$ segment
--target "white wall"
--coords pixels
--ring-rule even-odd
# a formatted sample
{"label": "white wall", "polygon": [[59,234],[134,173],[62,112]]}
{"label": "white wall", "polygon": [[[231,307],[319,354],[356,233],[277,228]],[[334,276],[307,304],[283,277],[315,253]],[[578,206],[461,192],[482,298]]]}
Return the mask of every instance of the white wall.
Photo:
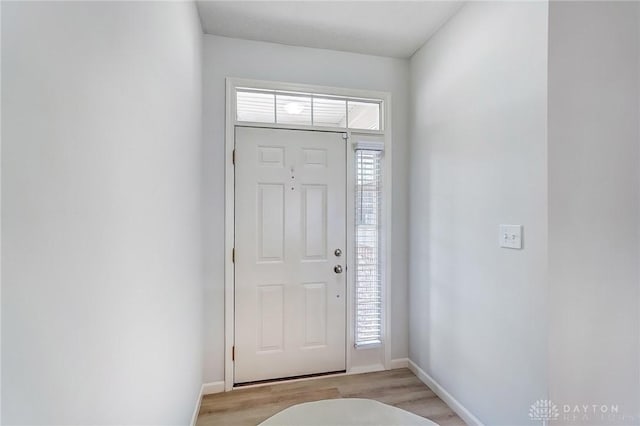
{"label": "white wall", "polygon": [[201,116],[201,29],[193,3],[98,2],[2,2],[2,394],[2,424],[188,424],[202,383]]}
{"label": "white wall", "polygon": [[205,268],[206,274],[205,297],[205,383],[224,379],[224,153],[225,77],[235,77],[386,91],[392,92],[393,126],[393,236],[392,329],[392,358],[403,358],[407,356],[408,329],[407,324],[407,195],[408,87],[408,61],[326,50],[297,47],[204,35],[204,141],[205,181]]}
{"label": "white wall", "polygon": [[[547,4],[543,2],[469,2],[411,59],[411,71],[410,224],[410,359],[440,384],[483,423],[493,425],[529,424],[529,405],[546,396],[546,358],[547,344],[546,309],[547,215],[546,140],[547,96]],[[498,248],[498,225],[502,224],[524,224],[524,251]]]}
{"label": "white wall", "polygon": [[[640,424],[640,318],[639,313],[640,173],[638,120],[639,66],[639,4],[634,2],[552,2],[550,7],[549,52],[549,229],[550,326],[549,379],[550,398],[557,404],[618,404],[621,415],[635,416],[604,421],[593,414],[579,418],[579,424]],[[577,424],[571,417],[561,423]]]}

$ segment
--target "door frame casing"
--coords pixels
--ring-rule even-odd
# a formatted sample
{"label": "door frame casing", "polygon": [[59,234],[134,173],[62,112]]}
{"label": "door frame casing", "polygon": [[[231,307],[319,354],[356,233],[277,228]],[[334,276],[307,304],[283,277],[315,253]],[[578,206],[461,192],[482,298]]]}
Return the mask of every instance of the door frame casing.
{"label": "door frame casing", "polygon": [[[235,243],[235,176],[233,160],[233,153],[235,146],[235,127],[240,126],[335,132],[347,134],[349,144],[356,136],[377,136],[384,139],[383,174],[383,203],[382,210],[384,226],[383,230],[384,252],[382,256],[384,272],[383,293],[383,327],[382,334],[384,354],[383,369],[389,369],[391,361],[390,313],[391,277],[392,216],[391,201],[392,191],[391,94],[387,92],[339,88],[313,85],[233,78],[226,78],[225,121],[225,218],[224,302],[225,358],[224,373],[225,391],[232,391],[234,383],[234,366],[232,358],[232,349],[235,341],[234,268],[232,253]],[[322,127],[285,125],[269,123],[255,123],[237,122],[236,117],[236,100],[234,94],[237,87],[248,87],[261,89],[311,93],[318,93],[349,97],[379,99],[383,100],[382,131],[341,129]],[[347,374],[379,370],[380,367],[368,369],[366,365],[353,371],[351,361],[353,348],[349,346],[354,339],[354,296],[353,285],[354,257],[354,188],[351,184],[355,175],[355,152],[349,145],[347,151],[347,220],[346,245],[347,271],[347,292],[346,368]]]}

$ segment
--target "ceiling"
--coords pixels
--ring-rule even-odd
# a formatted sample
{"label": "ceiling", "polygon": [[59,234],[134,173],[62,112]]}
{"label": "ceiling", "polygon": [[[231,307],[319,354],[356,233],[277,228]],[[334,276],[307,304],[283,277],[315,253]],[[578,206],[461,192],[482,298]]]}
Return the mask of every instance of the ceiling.
{"label": "ceiling", "polygon": [[197,1],[201,21],[205,33],[243,39],[264,41],[284,44],[402,58],[408,58],[428,40],[462,5],[462,1]]}

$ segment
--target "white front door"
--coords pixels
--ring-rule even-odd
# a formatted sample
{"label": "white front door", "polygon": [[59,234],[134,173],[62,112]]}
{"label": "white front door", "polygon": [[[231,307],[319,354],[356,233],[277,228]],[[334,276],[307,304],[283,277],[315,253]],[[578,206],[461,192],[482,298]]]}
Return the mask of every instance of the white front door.
{"label": "white front door", "polygon": [[345,370],[346,278],[346,218],[346,143],[341,133],[259,128],[237,127],[235,142],[235,346],[234,382],[239,383]]}

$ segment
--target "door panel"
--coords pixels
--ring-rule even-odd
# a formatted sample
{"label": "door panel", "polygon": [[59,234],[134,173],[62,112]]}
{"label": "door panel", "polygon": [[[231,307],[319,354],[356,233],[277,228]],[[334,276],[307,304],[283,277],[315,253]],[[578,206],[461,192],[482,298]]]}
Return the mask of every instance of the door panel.
{"label": "door panel", "polygon": [[334,272],[334,265],[346,266],[346,258],[333,255],[336,249],[346,252],[346,143],[340,133],[237,127],[236,131],[235,270],[235,383],[345,370],[346,274]]}
{"label": "door panel", "polygon": [[326,283],[304,283],[305,291],[305,335],[304,346],[306,347],[326,345],[327,306],[327,294]]}
{"label": "door panel", "polygon": [[302,195],[302,214],[303,220],[302,235],[305,260],[326,260],[327,248],[327,185],[302,185],[301,189]]}
{"label": "door panel", "polygon": [[284,323],[284,292],[283,285],[261,285],[257,287],[259,295],[259,304],[258,309],[259,315],[257,324],[260,326],[259,335],[259,343],[258,351],[282,350],[284,339],[283,327]]}
{"label": "door panel", "polygon": [[259,252],[258,261],[283,261],[285,240],[284,229],[285,212],[284,205],[284,185],[280,184],[257,184],[258,200],[257,212],[259,212],[257,230],[257,234],[259,239],[257,247]]}

